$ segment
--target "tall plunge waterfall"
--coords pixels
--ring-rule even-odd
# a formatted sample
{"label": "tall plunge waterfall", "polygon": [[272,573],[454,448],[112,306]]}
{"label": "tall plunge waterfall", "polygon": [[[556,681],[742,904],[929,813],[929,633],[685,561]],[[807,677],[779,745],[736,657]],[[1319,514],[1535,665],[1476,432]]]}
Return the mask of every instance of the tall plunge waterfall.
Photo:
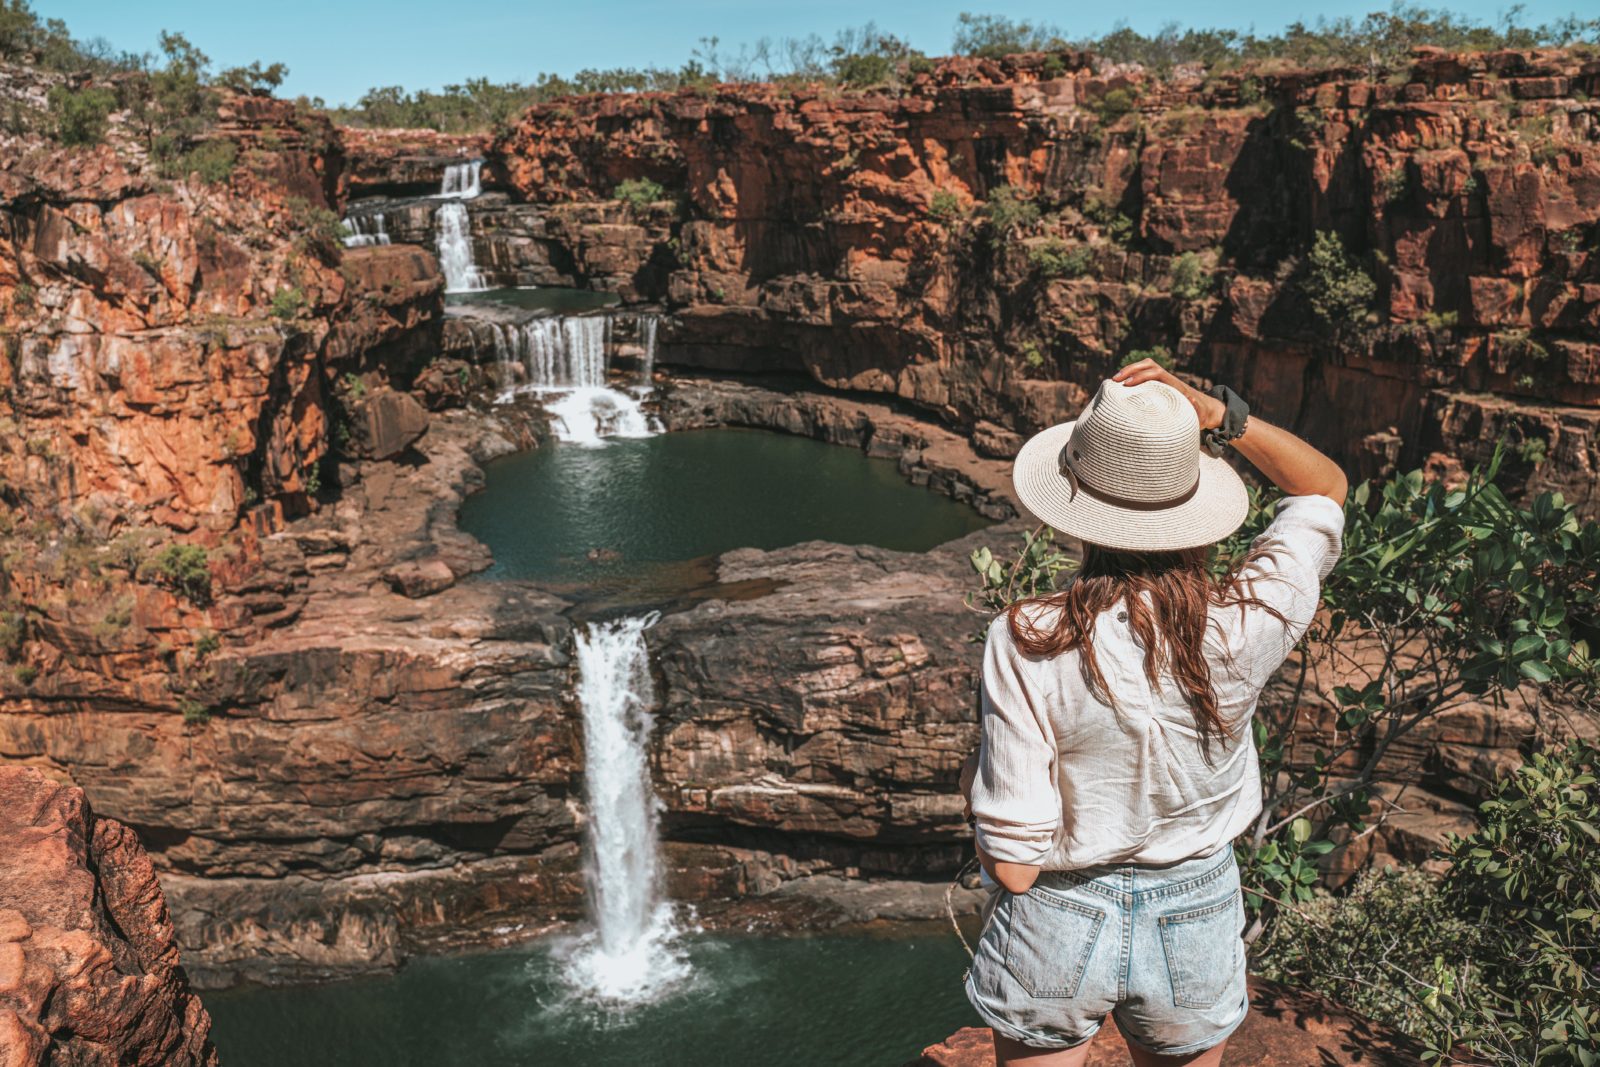
{"label": "tall plunge waterfall", "polygon": [[590,917],[594,928],[576,940],[565,954],[565,978],[581,996],[607,1006],[623,1007],[655,1000],[690,976],[690,965],[675,944],[677,934],[671,905],[661,899],[657,827],[658,801],[651,787],[648,748],[655,699],[644,632],[660,618],[657,612],[646,616],[592,624],[575,636],[578,692],[583,718],[588,835],[587,877]]}
{"label": "tall plunge waterfall", "polygon": [[[613,343],[613,326],[623,314],[606,315],[554,316],[517,324],[492,324],[496,359],[503,367],[520,366],[528,390],[551,395],[545,404],[558,439],[590,446],[602,445],[608,437],[650,437],[661,428],[641,407],[641,400],[650,390],[650,369],[654,365],[657,316],[646,314],[630,316],[642,346],[640,383],[628,389],[610,388],[606,383]],[[508,388],[499,399],[509,400],[517,391]],[[514,374],[504,373],[501,380],[514,381]]]}
{"label": "tall plunge waterfall", "polygon": [[485,290],[487,285],[474,262],[468,211],[463,203],[452,201],[441,204],[435,215],[437,230],[436,244],[440,266],[446,280],[446,292],[465,292]]}
{"label": "tall plunge waterfall", "polygon": [[445,275],[446,291],[451,293],[478,291],[488,288],[487,282],[475,264],[471,236],[470,220],[466,207],[458,201],[477,197],[481,192],[481,159],[447,165],[437,197],[449,201],[440,205],[435,211],[436,245],[441,269]]}

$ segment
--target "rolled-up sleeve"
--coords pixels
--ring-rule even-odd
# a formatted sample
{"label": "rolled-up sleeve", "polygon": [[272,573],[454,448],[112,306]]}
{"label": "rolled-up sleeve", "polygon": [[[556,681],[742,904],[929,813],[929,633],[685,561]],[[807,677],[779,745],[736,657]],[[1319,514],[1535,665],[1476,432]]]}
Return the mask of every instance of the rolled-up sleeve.
{"label": "rolled-up sleeve", "polygon": [[1320,602],[1321,582],[1330,574],[1342,551],[1344,512],[1340,505],[1324,495],[1290,496],[1280,501],[1272,522],[1256,539],[1239,574],[1249,592],[1277,610],[1284,617],[1280,620],[1258,608],[1250,612],[1249,644],[1253,652],[1255,684],[1263,685],[1309,628]]}
{"label": "rolled-up sleeve", "polygon": [[972,803],[978,845],[996,860],[1040,866],[1051,851],[1063,816],[1057,782],[1057,752],[1046,709],[1037,706],[1022,671],[1023,664],[1009,634],[1004,614],[990,626],[986,640],[982,676],[982,734],[978,772],[973,784]]}

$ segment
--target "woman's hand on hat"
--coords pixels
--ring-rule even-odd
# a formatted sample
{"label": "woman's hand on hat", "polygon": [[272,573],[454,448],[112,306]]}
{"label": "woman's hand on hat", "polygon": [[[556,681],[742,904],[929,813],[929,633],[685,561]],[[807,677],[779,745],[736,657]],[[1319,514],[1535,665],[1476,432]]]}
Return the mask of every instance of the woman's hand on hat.
{"label": "woman's hand on hat", "polygon": [[1213,429],[1221,426],[1226,412],[1226,405],[1217,398],[1196,389],[1180,379],[1152,359],[1144,359],[1124,367],[1117,371],[1112,380],[1129,387],[1151,381],[1158,381],[1179,391],[1194,407],[1201,429]]}

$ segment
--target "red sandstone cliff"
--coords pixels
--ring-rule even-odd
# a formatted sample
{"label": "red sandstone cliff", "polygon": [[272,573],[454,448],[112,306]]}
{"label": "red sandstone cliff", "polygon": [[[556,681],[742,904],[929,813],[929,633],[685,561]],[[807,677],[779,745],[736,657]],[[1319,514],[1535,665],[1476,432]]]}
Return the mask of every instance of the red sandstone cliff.
{"label": "red sandstone cliff", "polygon": [[61,786],[26,768],[0,768],[0,953],[0,1062],[8,1067],[68,1063],[96,1067],[212,1067],[219,1061],[209,1039],[211,1021],[183,972],[173,926],[150,860],[126,825],[93,815],[81,789]]}
{"label": "red sandstone cliff", "polygon": [[[498,242],[488,208],[487,258],[511,261],[528,238],[573,278],[663,303],[677,313],[662,358],[683,365],[742,370],[800,369],[827,386],[894,393],[964,428],[987,421],[1022,434],[1070,414],[1090,386],[1137,348],[1168,347],[1180,368],[1233,381],[1265,412],[1372,471],[1439,452],[1471,462],[1504,435],[1518,448],[1513,474],[1594,505],[1600,438],[1600,62],[1557,53],[1428,54],[1404,76],[1375,84],[1353,70],[1250,72],[1159,81],[1124,72],[1100,77],[1088,61],[1049,78],[1044,56],[946,61],[899,93],[753,85],[664,94],[584,97],[536,107],[490,153],[517,196],[543,206],[539,221]],[[1378,284],[1372,326],[1338,346],[1302,296],[1303,257],[1317,231],[1338,232]],[[1020,190],[1044,215],[998,242],[971,220],[934,217],[935,195],[972,209],[1001,184]],[[636,216],[611,198],[617,183],[634,177],[657,181],[671,200]],[[1089,259],[1082,277],[1049,276],[1029,256],[1043,247],[1058,254],[1083,246]],[[1175,255],[1199,254],[1207,292],[1173,293]]]}

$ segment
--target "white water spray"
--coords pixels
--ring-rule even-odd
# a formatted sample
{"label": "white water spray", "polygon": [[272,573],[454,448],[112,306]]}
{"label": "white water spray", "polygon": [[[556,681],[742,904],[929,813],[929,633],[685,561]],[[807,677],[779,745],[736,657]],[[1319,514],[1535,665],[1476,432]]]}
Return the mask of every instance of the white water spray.
{"label": "white water spray", "polygon": [[575,657],[579,674],[578,697],[583,713],[586,795],[589,814],[587,876],[592,931],[579,938],[565,955],[567,981],[584,997],[612,1007],[641,1004],[658,998],[690,976],[690,965],[674,944],[677,933],[670,904],[662,900],[657,834],[658,801],[651,788],[648,758],[654,694],[644,633],[660,616],[653,614],[591,625],[575,636]]}
{"label": "white water spray", "polygon": [[[515,325],[493,324],[491,328],[497,361],[507,368],[501,380],[512,381],[509,365],[518,365],[530,391],[550,395],[544,406],[552,418],[552,429],[558,440],[595,447],[615,437],[648,437],[660,432],[660,423],[642,409],[642,401],[649,391],[650,376],[647,369],[640,386],[624,390],[606,386],[612,346],[612,315],[580,316],[553,316]],[[651,327],[646,347],[646,360],[653,365],[655,316],[649,316]],[[510,400],[517,390],[507,390],[499,399]]]}
{"label": "white water spray", "polygon": [[440,205],[435,216],[437,230],[436,245],[440,266],[445,276],[447,292],[466,292],[486,289],[487,285],[474,262],[469,219],[466,207],[458,202],[448,202]]}
{"label": "white water spray", "polygon": [[343,239],[344,246],[351,248],[391,244],[390,237],[386,233],[383,212],[369,214],[347,216],[342,221],[342,225],[349,231]]}
{"label": "white water spray", "polygon": [[482,160],[474,160],[468,162],[448,165],[443,176],[438,196],[461,199],[476,198],[481,192],[481,176]]}

